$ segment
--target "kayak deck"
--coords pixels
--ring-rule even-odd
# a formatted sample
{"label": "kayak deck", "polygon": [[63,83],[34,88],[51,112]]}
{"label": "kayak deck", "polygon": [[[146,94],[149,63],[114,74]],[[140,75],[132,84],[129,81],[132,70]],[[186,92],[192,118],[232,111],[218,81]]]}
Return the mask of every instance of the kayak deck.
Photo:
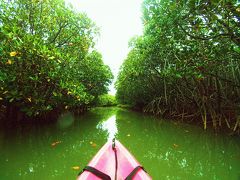
{"label": "kayak deck", "polygon": [[[130,153],[120,142],[116,140],[115,143],[115,148],[113,148],[112,143],[110,141],[105,144],[94,157],[90,162],[88,165],[108,175],[111,179],[115,179],[115,175],[117,180],[123,180],[137,167],[141,165],[139,163]],[[135,180],[147,180],[152,178],[141,168],[139,168],[136,173],[133,177],[132,179]],[[92,173],[88,171],[85,171],[78,176],[78,180],[97,180],[101,179]],[[116,156],[117,158],[117,170],[116,167]]]}

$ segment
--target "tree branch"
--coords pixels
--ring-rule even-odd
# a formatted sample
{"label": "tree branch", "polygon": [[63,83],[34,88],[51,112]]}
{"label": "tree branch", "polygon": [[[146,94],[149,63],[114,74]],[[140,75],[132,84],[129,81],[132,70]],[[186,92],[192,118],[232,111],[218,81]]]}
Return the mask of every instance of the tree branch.
{"label": "tree branch", "polygon": [[60,25],[58,32],[56,33],[53,39],[49,42],[50,44],[55,42],[57,38],[61,32],[63,28],[64,28],[69,24],[67,23],[64,25]]}

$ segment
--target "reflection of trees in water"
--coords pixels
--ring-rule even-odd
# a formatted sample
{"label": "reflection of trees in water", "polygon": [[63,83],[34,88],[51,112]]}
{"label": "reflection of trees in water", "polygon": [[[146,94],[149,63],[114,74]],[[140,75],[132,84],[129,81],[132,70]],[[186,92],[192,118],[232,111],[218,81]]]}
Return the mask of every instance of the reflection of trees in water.
{"label": "reflection of trees in water", "polygon": [[[134,112],[120,110],[117,113],[117,119],[119,134],[118,133],[119,138],[131,151],[136,157],[143,164],[153,177],[159,178],[159,177],[163,178],[169,177],[169,179],[182,178],[206,178],[210,179],[219,178],[227,178],[231,177],[236,179],[237,167],[240,166],[239,160],[232,158],[232,154],[236,154],[240,151],[239,142],[231,137],[226,137],[223,135],[216,135],[210,131],[204,131],[200,128],[194,126],[168,121],[156,119],[150,116],[143,116],[142,114]],[[130,137],[126,136],[131,133]]]}
{"label": "reflection of trees in water", "polygon": [[[240,162],[240,148],[239,137],[231,137],[216,135],[209,131],[204,131],[200,128],[170,121],[158,119],[135,112],[117,108],[97,108],[86,113],[82,116],[74,117],[73,124],[63,129],[56,124],[37,125],[27,124],[20,126],[5,128],[0,131],[0,150],[1,154],[0,159],[0,175],[4,175],[7,171],[9,175],[9,170],[22,174],[27,173],[24,177],[40,177],[49,180],[49,176],[56,177],[76,177],[76,173],[69,170],[72,166],[79,165],[82,167],[87,164],[107,140],[109,136],[109,131],[96,127],[100,124],[106,124],[112,117],[116,116],[117,137],[146,169],[154,179],[193,179],[197,178],[204,179],[236,179],[239,172]],[[62,142],[54,147],[50,145],[58,140]],[[12,174],[12,180],[17,174]]]}
{"label": "reflection of trees in water", "polygon": [[[115,112],[110,108],[106,109],[102,109],[94,110],[76,118],[71,114],[64,114],[59,120],[59,122],[46,124],[39,124],[35,123],[16,125],[2,128],[0,134],[0,153],[1,151],[0,163],[5,167],[0,170],[0,174],[3,175],[8,174],[7,179],[13,179],[17,176],[25,178],[37,177],[41,177],[41,179],[49,179],[49,177],[71,177],[75,178],[77,173],[70,170],[73,165],[84,164],[86,165],[104,143],[106,142],[107,136],[105,132],[96,128],[99,121],[107,120],[107,118]],[[55,146],[52,146],[53,142],[62,142]],[[91,146],[90,142],[96,143],[96,147]],[[16,172],[9,176],[9,170]]]}

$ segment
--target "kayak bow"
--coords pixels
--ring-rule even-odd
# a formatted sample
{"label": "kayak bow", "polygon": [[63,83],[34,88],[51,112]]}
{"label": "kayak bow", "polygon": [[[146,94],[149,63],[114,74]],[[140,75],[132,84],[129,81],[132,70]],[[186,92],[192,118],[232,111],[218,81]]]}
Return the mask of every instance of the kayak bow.
{"label": "kayak bow", "polygon": [[150,180],[151,178],[139,163],[122,144],[118,141],[114,139],[113,142],[107,142],[98,152],[90,162],[83,170],[80,174],[77,179],[80,180],[97,180],[101,179],[108,180],[125,180]]}

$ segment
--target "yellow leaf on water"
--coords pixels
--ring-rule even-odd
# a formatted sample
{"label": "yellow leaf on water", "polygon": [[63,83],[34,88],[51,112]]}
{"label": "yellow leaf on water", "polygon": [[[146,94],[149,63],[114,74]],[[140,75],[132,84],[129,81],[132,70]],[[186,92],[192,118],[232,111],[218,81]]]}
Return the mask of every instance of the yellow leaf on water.
{"label": "yellow leaf on water", "polygon": [[78,166],[73,166],[72,169],[75,170],[80,170],[80,167]]}
{"label": "yellow leaf on water", "polygon": [[59,144],[63,142],[61,141],[56,141],[52,143],[51,146],[54,147]]}
{"label": "yellow leaf on water", "polygon": [[173,144],[174,149],[175,148],[178,148],[180,146],[176,144]]}
{"label": "yellow leaf on water", "polygon": [[89,143],[92,147],[96,147],[97,145],[97,144],[91,141]]}
{"label": "yellow leaf on water", "polygon": [[17,52],[10,52],[10,56],[13,57],[17,55]]}
{"label": "yellow leaf on water", "polygon": [[95,143],[94,143],[90,146],[95,147],[98,145]]}
{"label": "yellow leaf on water", "polygon": [[27,98],[30,103],[32,101],[30,96],[29,98]]}

